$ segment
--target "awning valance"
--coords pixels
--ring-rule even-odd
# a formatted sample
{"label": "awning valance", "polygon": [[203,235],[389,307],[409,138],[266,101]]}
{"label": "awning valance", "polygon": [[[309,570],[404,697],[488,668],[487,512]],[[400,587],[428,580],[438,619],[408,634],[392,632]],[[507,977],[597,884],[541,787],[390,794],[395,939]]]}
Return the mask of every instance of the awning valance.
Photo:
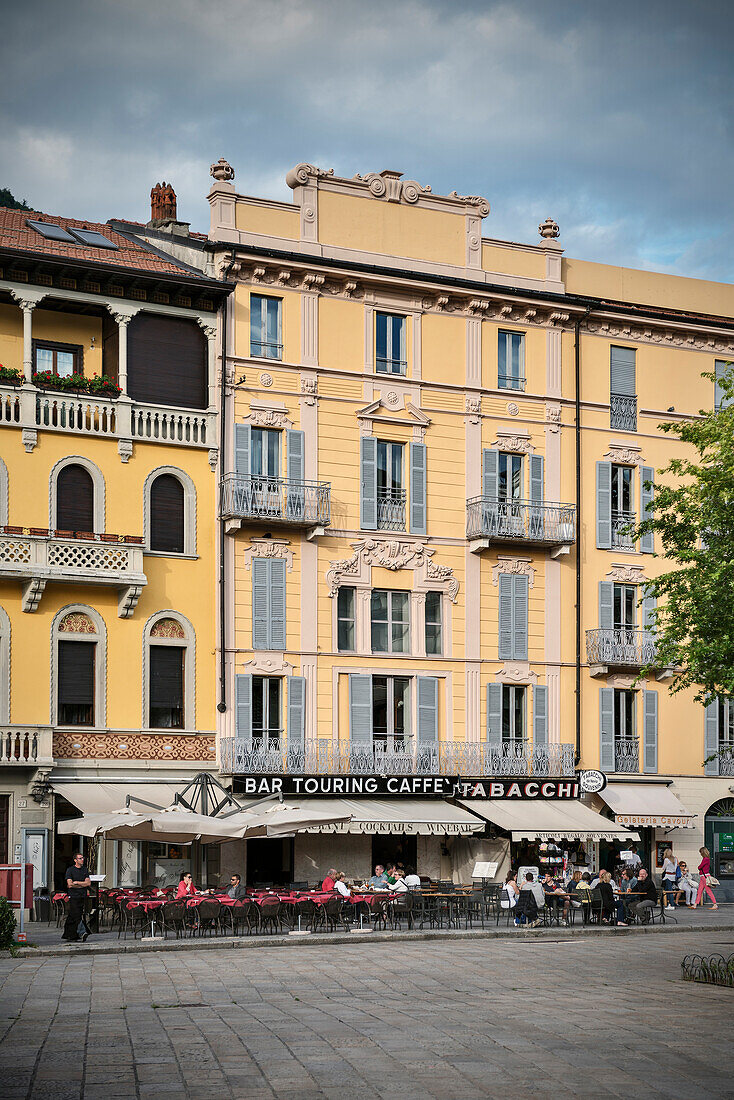
{"label": "awning valance", "polygon": [[[440,800],[413,800],[403,799],[385,800],[317,799],[308,800],[308,805],[335,816],[341,812],[352,815],[352,820],[345,823],[321,826],[308,830],[313,833],[338,833],[379,834],[402,833],[410,835],[469,835],[483,829],[483,822],[459,807]],[[298,804],[306,805],[305,799]],[[285,800],[284,805],[290,804]]]}
{"label": "awning valance", "polygon": [[[180,782],[175,781],[143,783],[132,780],[128,782],[114,782],[98,781],[86,782],[75,779],[51,780],[54,792],[62,796],[84,814],[114,812],[124,808],[127,794],[163,809],[173,804],[176,793],[181,791],[191,779],[183,777]],[[131,807],[135,809],[138,804],[133,802]]]}
{"label": "awning valance", "polygon": [[532,840],[579,839],[583,840],[618,839],[628,841],[639,840],[638,834],[629,831],[616,822],[607,819],[580,802],[550,799],[539,802],[524,800],[515,802],[477,799],[473,800],[461,800],[461,805],[510,833],[513,840]]}
{"label": "awning valance", "polygon": [[694,816],[687,811],[672,791],[665,784],[645,783],[609,783],[599,795],[613,812],[617,823],[629,827],[686,828],[695,828]]}

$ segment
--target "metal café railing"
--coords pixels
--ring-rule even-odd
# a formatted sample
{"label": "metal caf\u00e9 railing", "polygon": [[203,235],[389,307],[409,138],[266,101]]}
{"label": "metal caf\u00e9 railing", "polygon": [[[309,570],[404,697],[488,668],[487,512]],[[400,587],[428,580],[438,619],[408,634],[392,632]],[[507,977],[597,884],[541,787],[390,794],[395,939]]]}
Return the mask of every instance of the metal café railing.
{"label": "metal caf\u00e9 railing", "polygon": [[637,518],[635,512],[616,511],[612,511],[611,517],[612,535],[612,548],[632,548],[634,544],[631,533],[627,530],[630,526],[635,524]]}
{"label": "metal caf\u00e9 railing", "polygon": [[525,775],[554,777],[574,776],[574,746],[570,744],[533,745],[528,741],[515,740],[492,743],[439,742],[422,744],[410,737],[381,739],[363,743],[330,739],[292,740],[282,737],[222,738],[220,744],[221,772],[229,774],[295,774],[406,775],[521,776]]}
{"label": "metal caf\u00e9 railing", "polygon": [[384,530],[404,531],[406,527],[406,491],[402,489],[378,489],[377,498],[377,529]]}
{"label": "metal caf\u00e9 railing", "polygon": [[574,505],[545,502],[540,503],[520,500],[499,501],[484,497],[475,497],[467,501],[467,538],[472,539],[484,538],[496,541],[511,541],[558,545],[571,544],[575,541],[576,511]]}
{"label": "metal caf\u00e9 railing", "polygon": [[730,743],[720,744],[718,752],[718,774],[721,776],[734,776],[734,745]]}
{"label": "metal caf\u00e9 railing", "polygon": [[295,481],[279,478],[249,477],[231,473],[224,476],[221,485],[221,498],[220,505],[222,518],[263,520],[301,526],[327,526],[330,522],[330,484],[305,481]]}
{"label": "metal caf\u00e9 railing", "polygon": [[586,631],[587,660],[591,664],[622,666],[640,668],[654,664],[656,657],[654,634],[648,630],[621,629],[595,629]]}
{"label": "metal caf\u00e9 railing", "polygon": [[639,773],[639,738],[624,738],[622,739],[615,739],[614,747],[615,759],[615,771],[619,773]]}
{"label": "metal caf\u00e9 railing", "polygon": [[637,397],[611,393],[610,398],[610,428],[625,431],[637,431]]}

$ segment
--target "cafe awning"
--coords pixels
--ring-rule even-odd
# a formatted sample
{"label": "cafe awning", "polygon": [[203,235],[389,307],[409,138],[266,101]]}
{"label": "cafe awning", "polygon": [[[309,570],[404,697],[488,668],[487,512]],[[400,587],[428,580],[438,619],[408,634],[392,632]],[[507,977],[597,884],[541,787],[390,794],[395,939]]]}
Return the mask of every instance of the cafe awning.
{"label": "cafe awning", "polygon": [[[312,833],[377,834],[403,833],[410,835],[469,835],[483,829],[483,822],[459,807],[437,799],[414,800],[404,799],[383,800],[373,799],[356,800],[346,799],[315,799],[308,799],[308,805],[323,812],[337,816],[341,813],[351,815],[351,821],[320,826],[307,830]],[[303,800],[298,805],[305,806],[307,801]],[[288,800],[284,800],[283,806],[289,805]]]}
{"label": "cafe awning", "polygon": [[520,800],[516,801],[471,799],[461,800],[460,804],[469,810],[511,834],[512,840],[543,840],[566,839],[596,840],[600,839],[634,841],[639,840],[639,836],[615,822],[604,817],[578,801],[551,799],[540,801]]}
{"label": "cafe awning", "polygon": [[[116,812],[125,806],[126,796],[130,795],[161,808],[169,807],[174,801],[176,793],[181,792],[190,780],[184,777],[180,782],[173,780],[166,782],[116,782],[102,781],[84,782],[75,777],[68,779],[51,779],[54,792],[62,796],[84,814]],[[132,802],[132,809],[140,808],[140,803]]]}
{"label": "cafe awning", "polygon": [[694,816],[688,812],[667,785],[656,783],[608,783],[607,787],[600,792],[600,796],[613,812],[617,823],[629,827],[654,827],[666,829],[677,828],[695,828]]}

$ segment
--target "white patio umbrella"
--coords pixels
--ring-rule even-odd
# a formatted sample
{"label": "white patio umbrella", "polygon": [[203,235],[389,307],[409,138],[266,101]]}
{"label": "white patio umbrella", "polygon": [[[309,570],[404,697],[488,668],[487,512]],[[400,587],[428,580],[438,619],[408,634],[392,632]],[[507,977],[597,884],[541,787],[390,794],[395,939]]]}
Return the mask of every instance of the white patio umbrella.
{"label": "white patio umbrella", "polygon": [[286,804],[275,802],[267,806],[262,805],[226,815],[224,819],[227,825],[234,825],[242,831],[237,833],[238,837],[242,836],[281,837],[323,826],[347,823],[353,818],[350,812],[337,813],[311,808],[307,803],[300,805]]}
{"label": "white patio umbrella", "polygon": [[128,809],[112,812],[86,814],[79,818],[58,822],[59,833],[80,835],[90,837],[105,835],[109,839],[160,841],[177,844],[187,844],[197,840],[207,843],[216,843],[237,839],[242,836],[241,829],[233,828],[226,819],[196,814],[177,805],[168,809],[153,809],[142,811]]}

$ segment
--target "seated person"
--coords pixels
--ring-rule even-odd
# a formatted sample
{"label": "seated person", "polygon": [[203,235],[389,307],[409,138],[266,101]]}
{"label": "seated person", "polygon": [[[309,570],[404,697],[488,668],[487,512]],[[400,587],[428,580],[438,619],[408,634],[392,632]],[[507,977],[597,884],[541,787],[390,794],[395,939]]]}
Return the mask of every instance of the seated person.
{"label": "seated person", "polygon": [[515,925],[519,926],[527,921],[529,927],[537,927],[541,922],[537,911],[545,906],[545,896],[541,885],[535,882],[533,872],[527,872],[525,881],[520,889],[516,909]]}
{"label": "seated person", "polygon": [[541,882],[545,897],[546,904],[555,909],[559,908],[563,905],[563,916],[562,921],[565,925],[568,921],[568,911],[570,907],[570,898],[562,896],[565,892],[558,884],[549,871],[544,876]]}
{"label": "seated person", "polygon": [[501,892],[500,905],[501,909],[511,909],[516,906],[519,893],[519,889],[516,882],[516,872],[511,870],[508,874]]}
{"label": "seated person", "polygon": [[616,905],[612,883],[612,877],[610,872],[603,870],[600,874],[599,891],[601,902],[601,920],[605,923],[609,923],[616,911]]}
{"label": "seated person", "polygon": [[191,872],[185,872],[182,877],[178,885],[176,896],[176,900],[189,896],[196,895],[197,891],[193,883]]}
{"label": "seated person", "polygon": [[344,880],[346,875],[341,871],[339,872],[335,872],[334,887],[338,894],[346,900],[350,898],[352,893],[351,889]]}
{"label": "seated person", "polygon": [[378,863],[375,867],[375,873],[368,881],[367,885],[374,889],[386,889],[388,885],[388,882],[384,866]]}
{"label": "seated person", "polygon": [[409,866],[405,875],[404,878],[405,885],[410,889],[419,889],[421,886],[421,879],[417,874],[415,868],[411,866]]}
{"label": "seated person", "polygon": [[676,898],[676,904],[680,902],[681,898],[684,894],[687,908],[693,908],[694,903],[697,890],[697,884],[688,869],[686,862],[680,861],[678,866],[681,873],[677,884],[679,889]]}
{"label": "seated person", "polygon": [[328,870],[327,875],[324,879],[322,885],[322,892],[333,892],[335,888],[335,881],[337,873],[336,869],[332,868]]}
{"label": "seated person", "polygon": [[394,863],[388,863],[386,871],[386,878],[388,885],[392,885],[395,881],[398,876],[396,867]]}
{"label": "seated person", "polygon": [[235,900],[240,900],[246,896],[246,891],[245,887],[241,885],[241,876],[235,872],[230,878],[230,884],[225,895]]}
{"label": "seated person", "polygon": [[631,903],[629,907],[632,916],[638,918],[641,924],[650,923],[651,911],[658,902],[658,891],[652,879],[644,868],[640,868],[635,892],[637,896]]}
{"label": "seated person", "polygon": [[390,893],[408,893],[408,886],[402,875],[398,875],[394,882],[389,886]]}
{"label": "seated person", "polygon": [[591,896],[591,876],[588,872],[584,872],[581,877],[576,886],[576,894],[583,907],[583,915],[584,923],[588,923],[590,918]]}

